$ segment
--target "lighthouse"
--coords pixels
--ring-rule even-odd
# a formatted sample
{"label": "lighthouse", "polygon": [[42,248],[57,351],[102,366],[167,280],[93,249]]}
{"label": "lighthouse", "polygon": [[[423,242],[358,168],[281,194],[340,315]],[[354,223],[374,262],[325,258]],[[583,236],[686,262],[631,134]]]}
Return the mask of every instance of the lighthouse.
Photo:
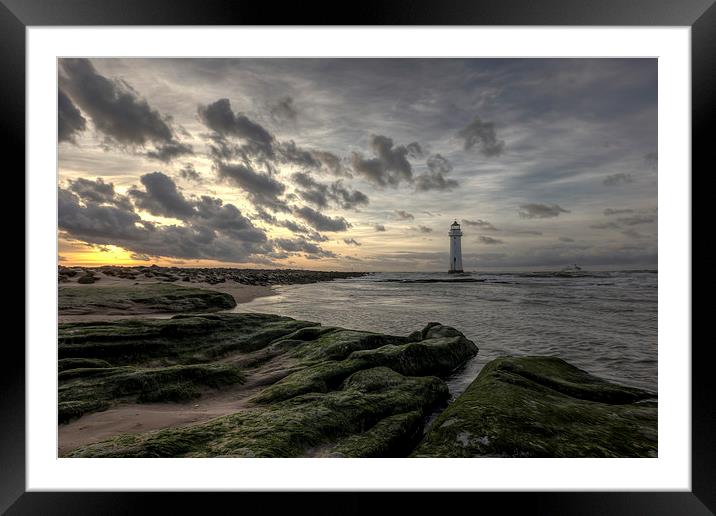
{"label": "lighthouse", "polygon": [[461,238],[463,234],[458,222],[454,221],[450,228],[450,230],[448,234],[450,238],[450,266],[449,273],[462,273],[463,271],[461,251]]}

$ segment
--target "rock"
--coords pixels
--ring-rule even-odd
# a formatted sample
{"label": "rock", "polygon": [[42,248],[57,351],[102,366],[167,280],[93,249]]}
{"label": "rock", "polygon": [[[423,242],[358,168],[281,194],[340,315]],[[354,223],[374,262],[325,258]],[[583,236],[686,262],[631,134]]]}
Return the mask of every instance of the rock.
{"label": "rock", "polygon": [[[322,456],[327,449],[339,456],[371,456],[378,452],[390,457],[392,450],[391,443],[402,443],[404,439],[403,427],[412,435],[415,431],[415,422],[428,413],[433,406],[448,397],[448,391],[444,382],[434,377],[405,377],[386,368],[378,368],[355,373],[341,388],[325,393],[310,393],[265,407],[242,411],[195,425],[130,436],[126,435],[115,439],[76,450],[71,457],[204,457],[211,456],[234,457],[277,457]],[[405,418],[408,413],[412,419],[407,422],[396,421],[396,416]]]}
{"label": "rock", "polygon": [[58,302],[59,313],[65,315],[90,314],[129,315],[143,313],[164,313],[211,312],[230,309],[236,306],[234,298],[229,294],[210,290],[174,285],[170,283],[149,283],[144,285],[123,286],[119,285],[90,287],[60,287],[58,291]]}
{"label": "rock", "polygon": [[59,373],[58,412],[59,423],[64,423],[87,412],[105,409],[115,400],[130,400],[136,402],[159,402],[188,400],[200,396],[200,386],[219,387],[243,382],[245,377],[238,368],[225,364],[193,364],[159,368],[115,367],[99,367],[65,369]]}
{"label": "rock", "polygon": [[502,357],[487,364],[469,387],[436,419],[427,435],[411,455],[417,457],[655,457],[657,452],[657,404],[653,393],[608,382],[579,369],[558,358],[550,357]]}
{"label": "rock", "polygon": [[[422,376],[431,375],[444,376],[477,354],[478,348],[457,331],[455,336],[447,338],[428,337],[416,342],[411,341],[412,337],[397,337],[340,329],[320,328],[324,333],[308,335],[309,327],[273,345],[283,347],[295,339],[302,343],[291,354],[305,358],[303,368],[264,390],[253,398],[257,403],[267,403],[287,399],[308,392],[326,392],[356,371],[377,367],[387,367],[405,376]],[[301,341],[306,338],[316,339],[309,346]]]}
{"label": "rock", "polygon": [[[223,268],[194,268],[162,267],[155,264],[148,267],[144,266],[135,267],[107,266],[97,269],[78,269],[88,275],[94,275],[94,271],[99,271],[108,276],[112,276],[124,279],[135,279],[140,275],[146,278],[154,278],[164,282],[187,281],[205,282],[214,285],[231,280],[243,284],[267,286],[271,285],[299,283],[299,284],[358,277],[368,274],[361,272],[318,271],[304,270],[266,270]],[[58,275],[70,277],[79,272],[60,265],[58,269]]]}
{"label": "rock", "polygon": [[107,361],[99,359],[81,358],[67,358],[59,360],[58,367],[59,372],[72,369],[83,368],[106,368],[112,366]]}
{"label": "rock", "polygon": [[84,284],[92,284],[96,282],[99,278],[96,277],[92,274],[90,273],[80,277],[77,281],[77,283]]}
{"label": "rock", "polygon": [[[437,323],[411,336],[395,336],[330,327],[271,314],[232,314],[182,315],[167,319],[141,319],[96,323],[61,324],[60,328],[59,355],[62,359],[77,358],[108,360],[114,367],[63,371],[60,380],[62,414],[66,419],[93,410],[100,410],[128,398],[139,401],[171,399],[197,390],[186,387],[184,369],[180,375],[175,368],[222,366],[240,367],[248,385],[261,386],[242,411],[189,426],[130,436],[124,435],[74,451],[73,456],[92,457],[242,456],[261,457],[327,456],[357,457],[380,456],[405,456],[419,440],[426,417],[450,396],[446,383],[437,376],[444,376],[477,353],[477,347],[458,332]],[[154,366],[158,359],[167,365],[163,369]],[[139,374],[143,381],[132,381]]]}

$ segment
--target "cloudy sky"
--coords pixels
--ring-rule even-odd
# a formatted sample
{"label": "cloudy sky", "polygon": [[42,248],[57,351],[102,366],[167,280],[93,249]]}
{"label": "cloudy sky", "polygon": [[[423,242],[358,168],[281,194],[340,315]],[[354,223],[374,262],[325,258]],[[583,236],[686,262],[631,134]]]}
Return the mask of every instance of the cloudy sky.
{"label": "cloudy sky", "polygon": [[135,264],[283,267],[343,270],[444,270],[448,268],[448,228],[454,219],[463,224],[463,263],[467,270],[556,268],[570,264],[606,268],[656,267],[657,259],[657,60],[647,59],[65,59],[59,61],[58,124],[59,154],[58,226],[60,263],[68,265]]}

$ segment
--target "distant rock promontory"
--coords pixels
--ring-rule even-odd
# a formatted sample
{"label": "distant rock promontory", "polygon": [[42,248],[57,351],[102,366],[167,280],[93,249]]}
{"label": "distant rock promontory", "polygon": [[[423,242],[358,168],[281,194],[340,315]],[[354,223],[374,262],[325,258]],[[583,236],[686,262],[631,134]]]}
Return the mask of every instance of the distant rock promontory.
{"label": "distant rock promontory", "polygon": [[[120,266],[84,267],[72,267],[58,266],[58,279],[60,283],[83,282],[90,283],[96,281],[100,274],[121,279],[131,280],[148,279],[165,282],[198,283],[217,284],[227,282],[235,282],[241,284],[266,286],[284,284],[293,284],[310,283],[363,276],[367,274],[363,272],[320,271],[296,269],[262,269],[222,268],[212,267],[208,268],[166,267],[154,265],[150,266],[136,266],[126,267]],[[81,280],[89,277],[93,280]]]}

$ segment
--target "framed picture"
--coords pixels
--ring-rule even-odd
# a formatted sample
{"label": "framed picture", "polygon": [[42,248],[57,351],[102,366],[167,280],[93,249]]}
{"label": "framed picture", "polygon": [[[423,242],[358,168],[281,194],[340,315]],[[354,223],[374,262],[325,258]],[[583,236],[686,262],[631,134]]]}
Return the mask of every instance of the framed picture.
{"label": "framed picture", "polygon": [[[585,514],[632,512],[706,514],[715,510],[713,425],[708,350],[691,343],[691,162],[706,154],[705,126],[712,111],[715,9],[710,1],[689,1],[675,9],[650,2],[542,2],[538,9],[526,2],[472,3],[384,2],[366,5],[349,19],[315,5],[268,13],[255,5],[182,2],[51,2],[36,0],[0,4],[8,143],[26,167],[26,349],[17,348],[6,378],[1,507],[10,513],[134,511],[150,495],[125,492],[158,491],[172,504],[171,491],[247,492],[330,492],[347,511],[360,512],[376,502],[369,491],[464,491],[511,508]],[[425,506],[421,495],[406,503]]]}

